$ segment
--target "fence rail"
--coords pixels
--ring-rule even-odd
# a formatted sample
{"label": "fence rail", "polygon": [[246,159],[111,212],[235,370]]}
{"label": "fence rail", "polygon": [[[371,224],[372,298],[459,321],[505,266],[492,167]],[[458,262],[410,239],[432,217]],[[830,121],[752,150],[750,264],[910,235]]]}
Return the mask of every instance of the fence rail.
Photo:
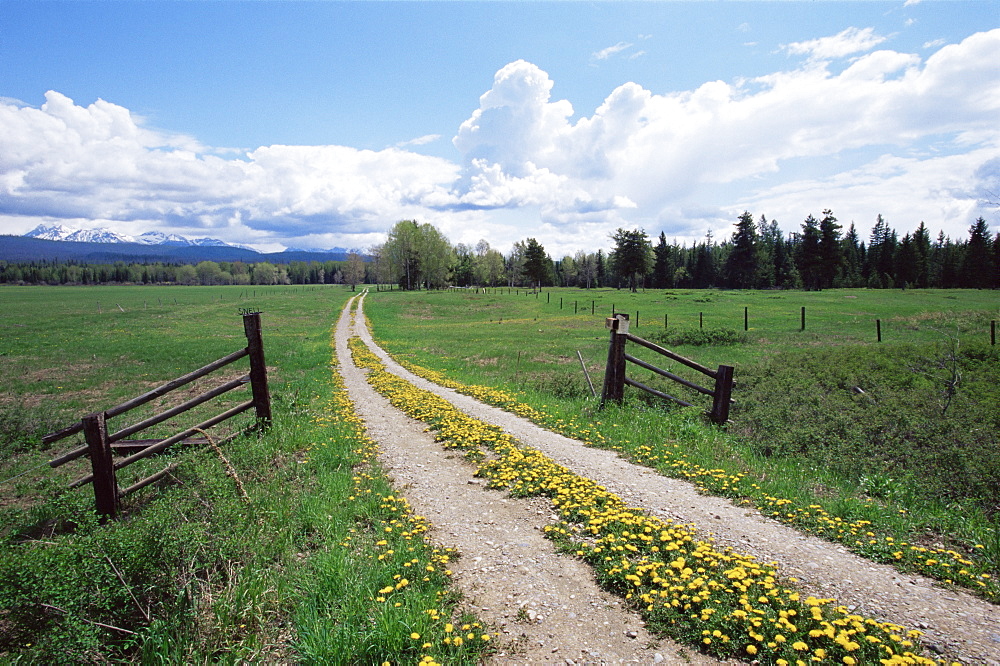
{"label": "fence rail", "polygon": [[[713,398],[713,404],[709,416],[713,422],[721,424],[728,420],[733,384],[733,366],[720,365],[717,370],[712,370],[692,360],[629,333],[629,314],[616,313],[606,320],[606,326],[611,330],[604,386],[601,399],[601,407],[608,401],[621,403],[624,398],[624,385],[633,386],[658,397],[670,400],[683,406],[693,406],[688,402],[626,377],[626,364],[629,362]],[[715,380],[713,389],[706,388],[629,354],[625,352],[625,345],[630,341],[682,364]]]}
{"label": "fence rail", "polygon": [[[191,437],[250,409],[255,409],[258,423],[267,424],[271,419],[271,406],[263,348],[260,312],[243,313],[244,332],[247,339],[247,346],[141,395],[106,410],[85,415],[79,422],[43,437],[43,443],[49,444],[83,431],[86,445],[76,448],[50,460],[49,465],[54,468],[88,455],[91,462],[92,473],[72,482],[69,488],[77,488],[89,483],[93,485],[97,512],[108,519],[117,517],[121,498],[162,478],[177,466],[172,465],[123,489],[118,486],[115,472],[137,461],[164,451],[174,444],[186,440],[195,444],[208,441]],[[235,362],[249,356],[250,371],[248,375],[227,382],[165,411],[109,434],[107,419],[119,416]],[[125,440],[130,436],[175,417],[213,399],[249,384],[253,398],[165,439]],[[113,459],[115,453],[126,454],[118,462]]]}

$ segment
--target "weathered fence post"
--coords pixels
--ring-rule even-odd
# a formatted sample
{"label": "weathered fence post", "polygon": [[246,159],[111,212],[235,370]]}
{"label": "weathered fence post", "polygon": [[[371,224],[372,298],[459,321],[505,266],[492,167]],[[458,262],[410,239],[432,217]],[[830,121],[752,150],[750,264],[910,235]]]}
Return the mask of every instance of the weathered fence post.
{"label": "weathered fence post", "polygon": [[806,327],[806,307],[802,305],[801,310],[801,320],[800,331],[804,331]]}
{"label": "weathered fence post", "polygon": [[876,319],[877,342],[881,342],[882,340],[881,321],[880,319]]}
{"label": "weathered fence post", "polygon": [[616,313],[614,317],[606,319],[606,325],[610,330],[610,336],[608,356],[606,371],[600,405],[602,409],[606,401],[612,401],[620,404],[624,397],[625,375],[626,370],[625,345],[627,338],[629,315],[622,313]]}
{"label": "weathered fence post", "polygon": [[748,331],[748,307],[745,306],[744,311],[744,331]]}
{"label": "weathered fence post", "polygon": [[112,458],[112,451],[108,436],[104,411],[90,414],[83,417],[82,424],[92,468],[96,510],[105,519],[116,519],[119,505],[119,495]]}
{"label": "weathered fence post", "polygon": [[267,380],[267,375],[263,347],[260,312],[243,314],[245,334],[247,338],[250,366],[250,378],[254,405],[258,420],[266,424],[271,421],[271,404]]}
{"label": "weathered fence post", "polygon": [[732,366],[720,365],[717,371],[716,376],[715,388],[713,394],[713,405],[710,417],[713,422],[717,424],[723,424],[728,420],[733,384],[733,379],[734,369]]}

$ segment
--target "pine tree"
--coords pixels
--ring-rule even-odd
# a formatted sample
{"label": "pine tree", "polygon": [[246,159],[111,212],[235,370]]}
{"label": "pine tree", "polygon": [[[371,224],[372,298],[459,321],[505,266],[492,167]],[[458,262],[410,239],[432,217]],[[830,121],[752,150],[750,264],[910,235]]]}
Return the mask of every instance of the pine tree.
{"label": "pine tree", "polygon": [[651,263],[650,259],[651,247],[647,236],[643,230],[625,230],[620,228],[611,236],[615,243],[615,248],[612,255],[613,268],[620,276],[626,280],[632,292],[636,292],[641,278],[650,272]]}
{"label": "pine tree", "polygon": [[528,280],[528,284],[532,286],[540,286],[549,284],[551,280],[551,261],[546,254],[542,245],[535,238],[528,238],[525,243],[524,262],[524,273]]}
{"label": "pine tree", "polygon": [[966,247],[965,257],[962,263],[962,278],[966,287],[973,288],[988,288],[992,286],[993,274],[992,240],[986,221],[980,216],[970,228],[970,237]]}
{"label": "pine tree", "polygon": [[674,268],[670,250],[666,243],[665,234],[661,231],[657,244],[654,249],[654,264],[652,276],[652,287],[661,289],[670,287],[671,285]]}
{"label": "pine tree", "polygon": [[839,232],[841,228],[831,210],[825,209],[823,218],[819,224],[819,262],[820,288],[832,288],[841,268],[842,252]]}
{"label": "pine tree", "polygon": [[802,225],[802,232],[799,244],[796,264],[805,289],[810,290],[818,290],[822,288],[823,281],[822,274],[822,258],[820,250],[820,233],[818,221],[810,214]]}
{"label": "pine tree", "polygon": [[726,281],[728,286],[739,289],[749,289],[753,287],[757,272],[757,249],[758,241],[755,224],[752,216],[747,210],[738,219],[732,239],[732,248],[726,263]]}

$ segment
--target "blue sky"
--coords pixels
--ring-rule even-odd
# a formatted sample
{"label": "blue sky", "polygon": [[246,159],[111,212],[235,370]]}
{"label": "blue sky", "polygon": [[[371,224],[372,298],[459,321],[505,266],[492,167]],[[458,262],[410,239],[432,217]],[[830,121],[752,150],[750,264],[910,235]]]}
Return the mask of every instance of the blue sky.
{"label": "blue sky", "polygon": [[535,236],[555,258],[610,245],[609,233],[621,226],[690,243],[711,231],[723,239],[743,209],[778,221],[787,232],[829,207],[845,226],[854,222],[865,238],[880,212],[902,236],[922,222],[957,239],[980,214],[998,231],[1000,217],[1000,2],[485,2],[0,2],[0,233],[24,233],[40,223],[104,228],[135,235],[148,231],[215,237],[268,250],[286,247],[370,247],[400,218],[435,223],[454,243],[485,240],[505,253],[514,241]]}

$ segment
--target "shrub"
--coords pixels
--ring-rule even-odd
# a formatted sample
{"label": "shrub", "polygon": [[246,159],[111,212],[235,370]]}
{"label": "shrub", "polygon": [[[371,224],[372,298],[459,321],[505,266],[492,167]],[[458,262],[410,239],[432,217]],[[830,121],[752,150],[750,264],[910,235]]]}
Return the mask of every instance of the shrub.
{"label": "shrub", "polygon": [[729,328],[700,328],[698,329],[669,329],[655,332],[649,336],[649,340],[668,346],[679,346],[683,345],[696,346],[727,346],[743,344],[749,341],[748,337],[745,333]]}

